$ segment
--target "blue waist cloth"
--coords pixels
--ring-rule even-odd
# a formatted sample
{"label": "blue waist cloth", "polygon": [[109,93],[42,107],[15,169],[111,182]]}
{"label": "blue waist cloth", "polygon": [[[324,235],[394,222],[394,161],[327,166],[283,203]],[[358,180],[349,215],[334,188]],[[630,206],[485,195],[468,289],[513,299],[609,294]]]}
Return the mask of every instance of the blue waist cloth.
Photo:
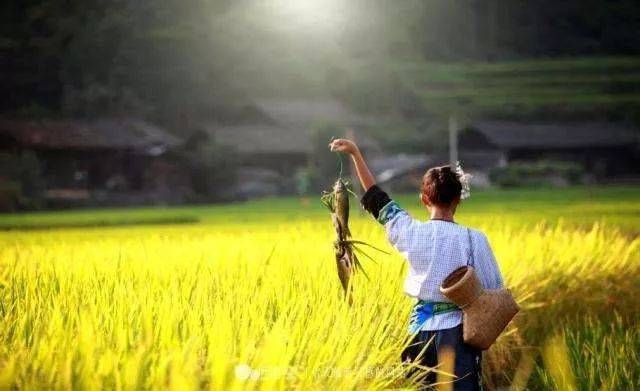
{"label": "blue waist cloth", "polygon": [[414,306],[411,312],[408,330],[410,334],[417,333],[422,327],[426,320],[437,314],[447,313],[459,310],[458,306],[452,303],[444,302],[430,302],[422,300],[419,300]]}

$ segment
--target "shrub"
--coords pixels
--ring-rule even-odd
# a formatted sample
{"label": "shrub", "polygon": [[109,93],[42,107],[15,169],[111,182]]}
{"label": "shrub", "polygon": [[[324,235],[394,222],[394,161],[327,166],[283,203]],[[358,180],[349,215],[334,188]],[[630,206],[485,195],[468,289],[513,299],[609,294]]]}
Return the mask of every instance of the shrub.
{"label": "shrub", "polygon": [[495,168],[488,174],[493,184],[503,187],[517,187],[530,186],[553,185],[558,186],[581,183],[586,173],[584,167],[576,163],[566,162],[544,161],[529,163],[514,163],[504,167]]}
{"label": "shrub", "polygon": [[214,201],[219,200],[224,198],[229,188],[235,184],[237,175],[237,155],[234,150],[222,146],[210,141],[198,144],[184,149],[177,153],[178,160],[189,179],[192,188],[195,193],[195,197],[192,201],[199,202]]}
{"label": "shrub", "polygon": [[18,209],[38,209],[42,207],[44,200],[45,188],[41,173],[41,164],[34,152],[26,151],[19,154],[3,153],[0,154],[0,211],[10,211]]}

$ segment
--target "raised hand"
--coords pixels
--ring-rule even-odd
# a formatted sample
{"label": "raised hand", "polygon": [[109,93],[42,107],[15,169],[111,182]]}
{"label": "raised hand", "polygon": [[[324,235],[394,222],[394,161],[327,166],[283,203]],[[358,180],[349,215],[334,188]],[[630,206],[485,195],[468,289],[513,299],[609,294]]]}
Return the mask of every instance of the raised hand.
{"label": "raised hand", "polygon": [[355,154],[358,150],[357,145],[353,141],[346,139],[337,139],[330,141],[329,146],[332,151],[342,152],[347,153],[351,155]]}

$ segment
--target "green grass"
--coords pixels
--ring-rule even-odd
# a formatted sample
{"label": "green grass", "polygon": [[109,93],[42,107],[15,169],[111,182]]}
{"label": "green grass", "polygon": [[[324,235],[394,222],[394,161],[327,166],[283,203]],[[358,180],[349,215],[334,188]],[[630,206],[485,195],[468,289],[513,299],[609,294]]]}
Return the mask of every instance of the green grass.
{"label": "green grass", "polygon": [[[548,188],[528,189],[506,189],[474,190],[472,197],[461,205],[457,218],[463,223],[480,224],[488,220],[500,220],[507,224],[517,225],[554,224],[561,220],[566,224],[588,228],[595,223],[613,224],[628,232],[637,233],[640,216],[640,187],[576,187],[563,189]],[[74,227],[169,224],[215,224],[221,222],[235,224],[263,221],[273,223],[288,221],[299,221],[326,217],[326,209],[319,203],[319,196],[311,196],[306,199],[298,198],[286,198],[266,199],[242,203],[194,206],[94,209],[68,211],[36,212],[13,214],[0,214],[0,230],[33,229],[49,229],[59,227]],[[396,196],[400,204],[416,216],[426,218],[426,212],[420,205],[416,195],[405,195]],[[353,219],[370,217],[355,213]],[[354,200],[352,207],[359,209]]]}
{"label": "green grass", "polygon": [[[504,61],[496,62],[476,62],[456,63],[452,64],[446,63],[427,63],[431,70],[444,72],[447,71],[472,71],[502,73],[512,73],[516,70],[520,72],[563,71],[573,73],[576,71],[586,72],[616,70],[628,70],[637,71],[638,65],[640,61],[637,57],[590,57],[586,58],[545,59],[525,60]],[[416,71],[424,68],[426,64],[419,62],[405,62],[395,64],[398,69],[409,71]]]}

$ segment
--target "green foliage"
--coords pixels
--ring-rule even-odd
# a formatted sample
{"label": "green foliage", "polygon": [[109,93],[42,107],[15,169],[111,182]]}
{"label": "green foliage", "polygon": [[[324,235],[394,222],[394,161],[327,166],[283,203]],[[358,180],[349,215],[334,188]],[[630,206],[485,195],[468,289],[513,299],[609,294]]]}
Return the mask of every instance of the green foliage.
{"label": "green foliage", "polygon": [[[439,111],[439,103],[464,98],[486,112],[506,106],[510,113],[539,107],[566,104],[586,112],[595,104],[633,114],[627,105],[638,106],[638,91],[635,81],[626,86],[613,67],[607,71],[611,78],[604,89],[600,81],[583,91],[576,89],[545,102],[550,90],[530,85],[537,80],[529,74],[528,81],[503,78],[507,86],[514,82],[512,89],[473,85],[496,99],[468,94],[468,86],[438,89],[424,88],[423,78],[436,78],[446,82],[445,71],[423,70],[413,86],[413,75],[396,77],[389,64],[430,60],[451,68],[450,74],[455,80],[457,67],[477,67],[480,71],[495,64],[497,69],[512,66],[495,60],[553,57],[568,54],[585,57],[640,54],[636,41],[640,40],[636,17],[640,6],[636,0],[622,0],[614,2],[545,0],[525,5],[502,0],[472,1],[431,0],[367,1],[339,2],[320,9],[300,7],[297,14],[287,14],[286,2],[169,0],[124,2],[50,0],[46,2],[8,1],[2,4],[3,37],[0,43],[0,53],[10,59],[0,70],[5,74],[20,74],[20,78],[5,78],[0,86],[13,92],[0,100],[0,109],[36,115],[101,115],[111,113],[135,113],[170,121],[179,116],[196,117],[203,114],[223,117],[231,105],[246,103],[246,96],[314,93],[326,91],[331,70],[346,69],[354,62],[365,64],[355,72],[347,72],[352,87],[330,85],[328,89],[347,96],[355,109],[376,113],[399,110],[409,116],[426,109]],[[556,80],[572,79],[579,67],[560,60],[553,69],[542,67],[536,71],[543,81],[548,70]],[[512,77],[528,72],[526,67],[513,70]],[[320,22],[326,17],[336,23],[322,26]],[[527,86],[523,97],[521,81]]]}
{"label": "green foliage", "polygon": [[638,92],[640,87],[639,59],[634,57],[603,57],[590,58],[489,62],[445,63],[423,62],[397,62],[393,69],[399,84],[414,93],[423,109],[435,113],[456,111],[478,116],[525,117],[535,116],[539,117],[577,116],[588,117],[611,115],[632,120],[635,110],[640,103]]}
{"label": "green foliage", "polygon": [[489,175],[492,182],[497,185],[503,187],[539,186],[551,185],[559,181],[558,185],[578,184],[586,173],[585,169],[580,165],[576,163],[564,162],[542,161],[534,163],[512,163],[505,167],[493,168]]}
{"label": "green foliage", "polygon": [[228,197],[228,188],[234,184],[237,178],[238,156],[234,150],[209,141],[192,145],[178,152],[178,163],[182,165],[188,174],[192,187],[196,194],[195,199],[190,201],[203,202],[219,200]]}
{"label": "green foliage", "polygon": [[445,139],[446,119],[452,113],[461,118],[549,119],[607,119],[639,124],[640,88],[640,59],[636,57],[584,57],[578,58],[495,61],[440,62],[391,58],[373,63],[355,62],[344,68],[348,85],[341,96],[349,105],[367,115],[385,116],[372,127],[385,127],[379,134],[381,141],[392,148],[402,140],[409,140],[404,144],[412,150],[422,143],[427,151]]}
{"label": "green foliage", "polygon": [[43,205],[45,194],[45,190],[44,180],[41,175],[41,166],[37,157],[33,152],[25,151],[18,155],[7,153],[0,153],[0,211],[11,211],[17,209],[38,209]]}
{"label": "green foliage", "polygon": [[[633,187],[573,187],[564,189],[532,188],[520,188],[477,190],[472,189],[472,196],[462,203],[456,216],[463,224],[478,225],[497,220],[513,226],[531,226],[542,221],[552,225],[561,220],[569,226],[588,227],[597,222],[615,225],[628,232],[637,232],[637,217],[640,212],[640,189]],[[277,198],[258,200],[249,202],[218,205],[128,208],[113,208],[96,210],[36,212],[0,215],[0,229],[11,229],[82,225],[82,226],[132,224],[139,220],[152,225],[155,219],[196,220],[205,225],[223,223],[236,222],[240,225],[249,222],[269,221],[277,224],[289,221],[317,220],[324,221],[327,217],[327,210],[320,202],[304,202],[297,198]],[[426,211],[421,205],[415,194],[401,195],[393,194],[393,198],[416,218],[421,219],[426,218]],[[368,215],[361,216],[354,213],[350,219],[371,219]]]}
{"label": "green foliage", "polygon": [[347,157],[337,153],[328,153],[328,143],[332,139],[345,137],[345,128],[328,122],[323,124],[316,124],[312,134],[312,149],[310,157],[310,164],[309,168],[311,177],[312,189],[317,193],[325,189],[332,187],[341,170],[343,176],[348,175],[349,165],[350,163]]}
{"label": "green foliage", "polygon": [[409,153],[423,154],[428,152],[437,153],[448,151],[448,112],[446,113],[436,113],[427,118],[413,119],[402,118],[394,116],[385,118],[370,125],[368,129],[371,135],[383,145],[386,152]]}

